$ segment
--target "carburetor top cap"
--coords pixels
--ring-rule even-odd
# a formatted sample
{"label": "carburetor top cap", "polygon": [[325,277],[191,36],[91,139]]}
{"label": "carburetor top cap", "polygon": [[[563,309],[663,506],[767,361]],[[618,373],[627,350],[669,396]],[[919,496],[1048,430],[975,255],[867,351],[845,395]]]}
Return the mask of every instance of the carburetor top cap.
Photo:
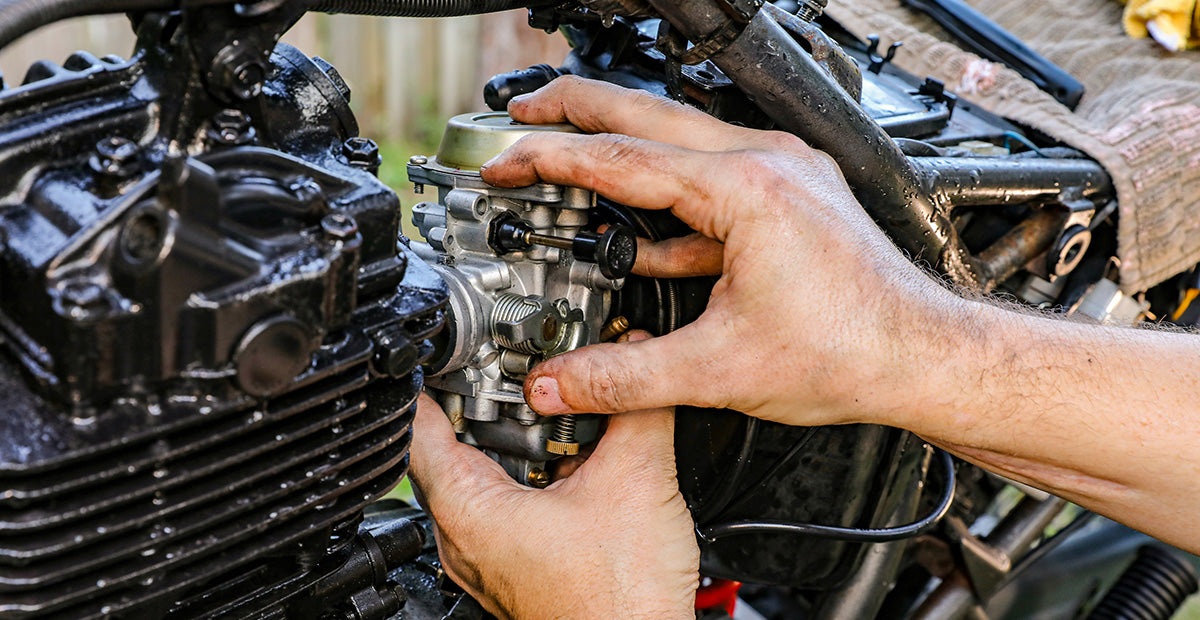
{"label": "carburetor top cap", "polygon": [[575,126],[566,124],[528,125],[514,121],[505,111],[484,113],[470,113],[453,117],[448,123],[436,156],[437,162],[442,166],[464,170],[478,171],[484,163],[514,144],[521,138],[528,134],[551,131],[573,133],[581,133]]}

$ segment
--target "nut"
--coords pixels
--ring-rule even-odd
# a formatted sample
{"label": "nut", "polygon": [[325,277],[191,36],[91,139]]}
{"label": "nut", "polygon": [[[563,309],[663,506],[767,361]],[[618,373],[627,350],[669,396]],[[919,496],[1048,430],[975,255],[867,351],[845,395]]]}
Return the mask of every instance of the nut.
{"label": "nut", "polygon": [[377,170],[381,162],[379,147],[375,142],[367,138],[355,137],[344,142],[342,152],[348,163],[354,166],[370,170]]}

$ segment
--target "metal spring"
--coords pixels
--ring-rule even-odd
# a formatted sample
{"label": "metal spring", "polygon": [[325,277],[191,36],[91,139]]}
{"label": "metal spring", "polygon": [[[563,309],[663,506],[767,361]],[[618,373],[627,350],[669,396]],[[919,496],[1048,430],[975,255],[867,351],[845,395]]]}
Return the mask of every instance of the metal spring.
{"label": "metal spring", "polygon": [[828,3],[828,0],[799,0],[798,3],[799,6],[796,12],[796,17],[806,22],[811,22],[821,15]]}
{"label": "metal spring", "polygon": [[553,440],[562,443],[575,443],[576,416],[573,414],[558,416],[555,421]]}
{"label": "metal spring", "polygon": [[[492,324],[507,322],[517,323],[533,314],[537,313],[540,309],[536,303],[525,297],[516,294],[506,293],[498,297],[495,303],[492,314]],[[538,349],[529,342],[515,343],[501,334],[496,329],[492,329],[492,334],[495,341],[502,347],[530,354],[538,353]]]}

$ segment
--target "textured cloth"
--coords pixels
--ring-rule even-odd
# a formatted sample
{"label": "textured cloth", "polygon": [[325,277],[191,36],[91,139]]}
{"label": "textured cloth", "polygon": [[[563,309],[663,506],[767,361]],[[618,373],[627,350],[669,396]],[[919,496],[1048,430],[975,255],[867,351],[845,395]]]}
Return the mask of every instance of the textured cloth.
{"label": "textured cloth", "polygon": [[1119,248],[1121,287],[1127,292],[1142,291],[1200,262],[1200,51],[1170,54],[1150,40],[1127,38],[1122,31],[1122,5],[1111,0],[971,0],[971,4],[1083,82],[1089,91],[1075,114],[1014,72],[959,49],[931,19],[902,7],[898,0],[833,0],[826,12],[861,38],[878,33],[885,43],[904,41],[894,63],[919,77],[932,76],[965,99],[1085,151],[1103,165],[1113,177],[1119,200]]}
{"label": "textured cloth", "polygon": [[1200,46],[1200,15],[1197,11],[1197,0],[1129,0],[1124,13],[1123,21],[1126,33],[1137,38],[1152,38],[1169,50],[1176,51]]}

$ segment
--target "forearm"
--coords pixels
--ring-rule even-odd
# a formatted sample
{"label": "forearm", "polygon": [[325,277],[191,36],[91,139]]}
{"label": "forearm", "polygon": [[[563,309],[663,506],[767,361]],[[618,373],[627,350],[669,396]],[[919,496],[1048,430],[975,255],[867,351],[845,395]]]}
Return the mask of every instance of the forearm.
{"label": "forearm", "polygon": [[1103,327],[1013,312],[981,302],[955,302],[955,316],[947,330],[957,338],[940,340],[917,397],[908,399],[907,406],[893,412],[894,422],[994,471],[1045,489],[1194,552],[1200,549],[1200,537],[1193,520],[1200,507],[1200,342],[1194,335],[1158,331]]}

